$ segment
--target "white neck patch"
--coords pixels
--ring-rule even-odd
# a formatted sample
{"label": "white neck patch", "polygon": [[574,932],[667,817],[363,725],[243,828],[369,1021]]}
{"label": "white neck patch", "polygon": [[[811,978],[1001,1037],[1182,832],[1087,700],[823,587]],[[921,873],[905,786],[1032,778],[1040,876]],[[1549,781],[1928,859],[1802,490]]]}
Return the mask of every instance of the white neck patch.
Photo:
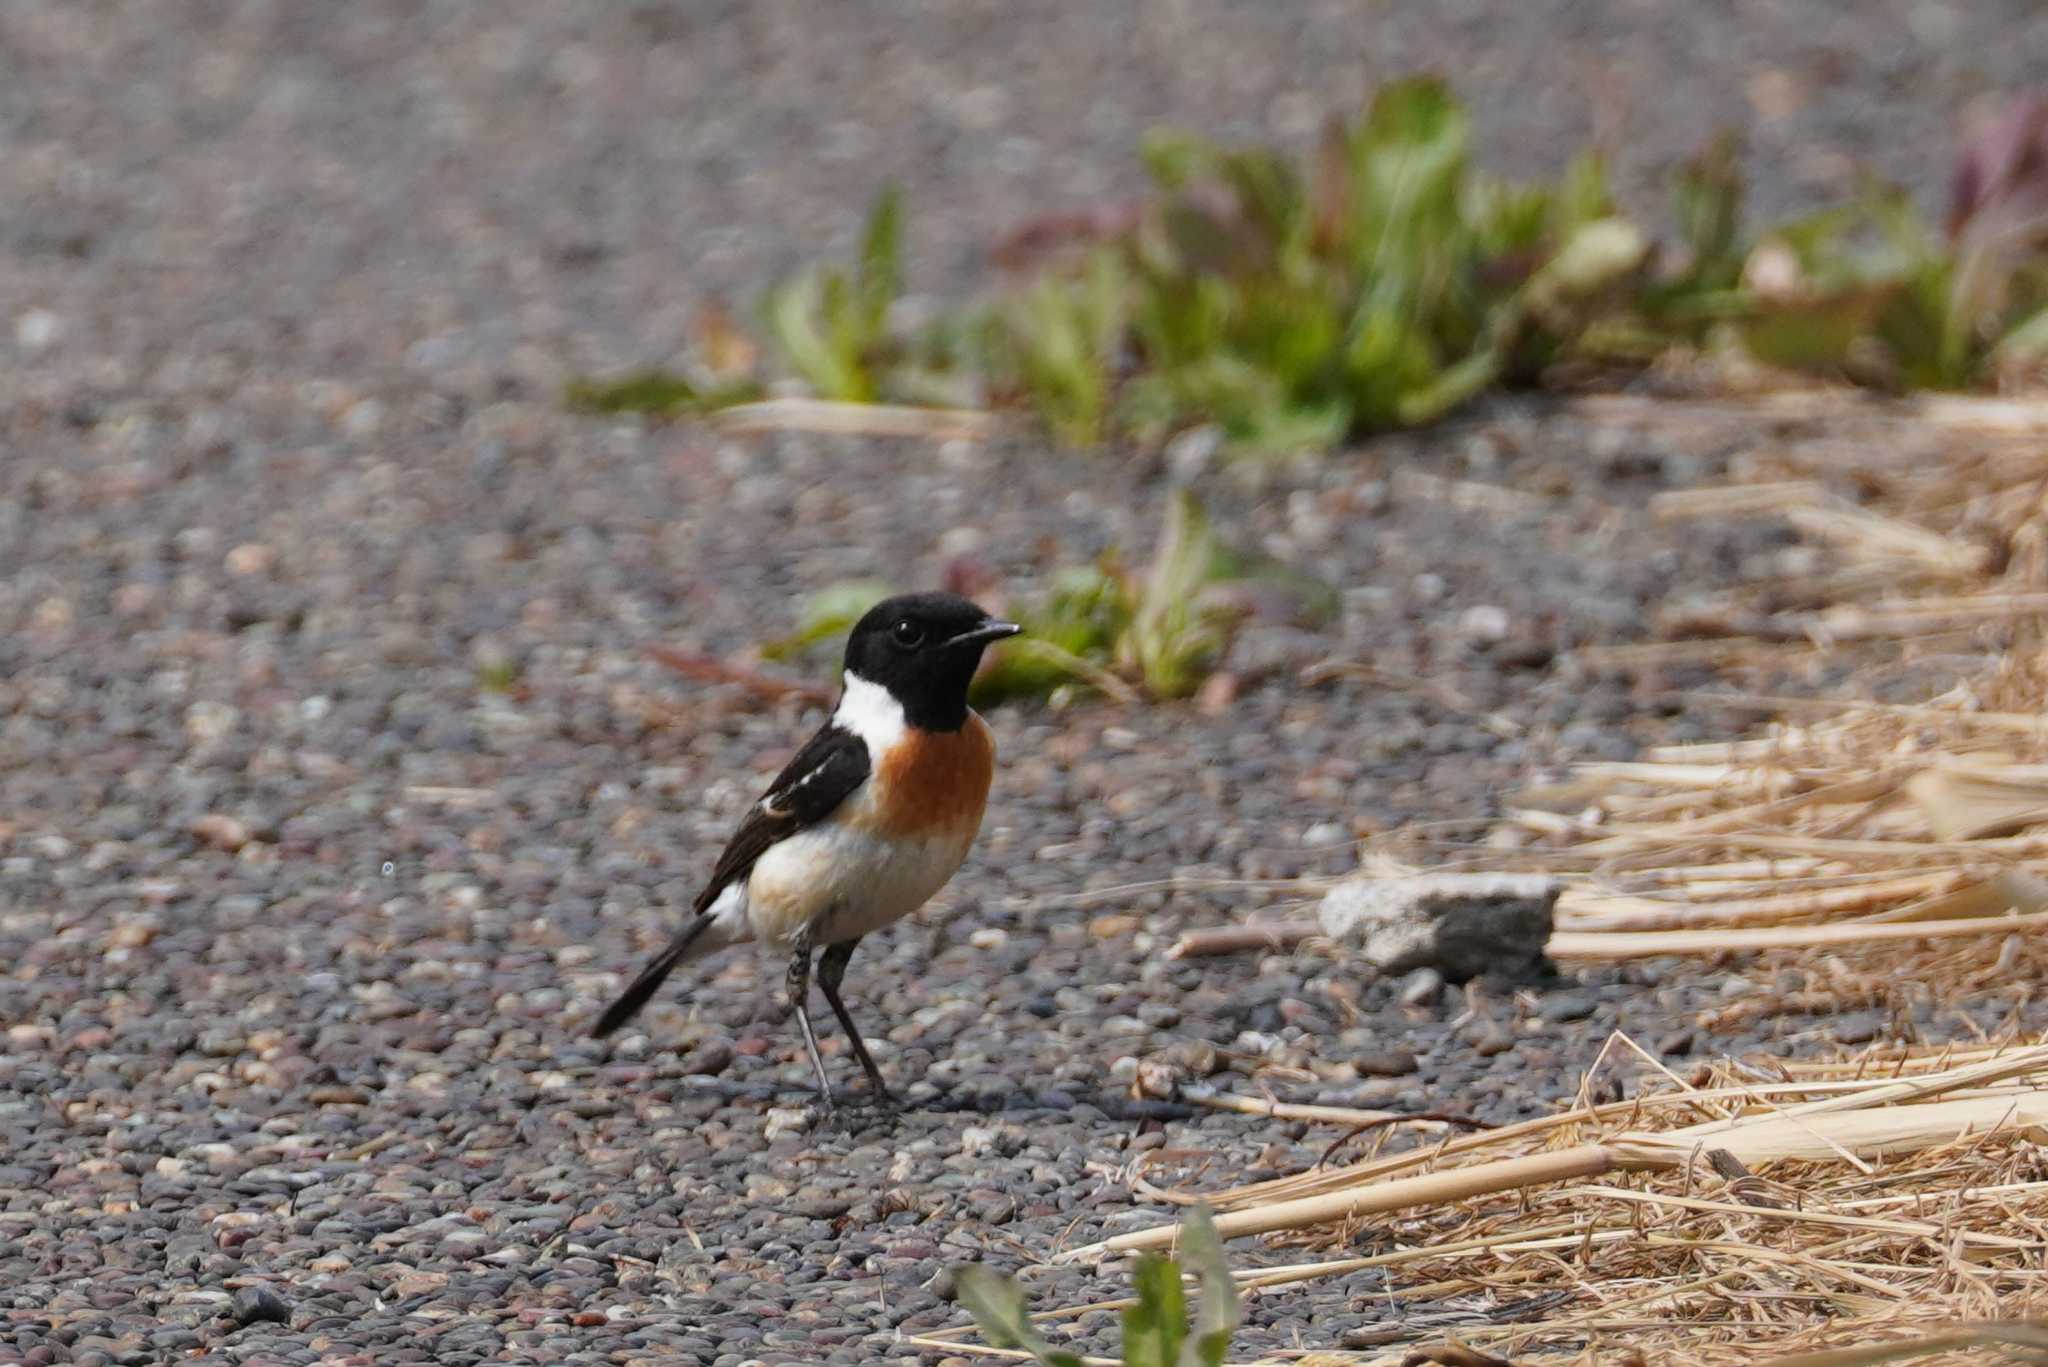
{"label": "white neck patch", "polygon": [[849,670],[843,675],[843,692],[832,718],[833,724],[859,737],[874,755],[886,753],[907,731],[907,723],[902,706],[886,687],[863,678]]}

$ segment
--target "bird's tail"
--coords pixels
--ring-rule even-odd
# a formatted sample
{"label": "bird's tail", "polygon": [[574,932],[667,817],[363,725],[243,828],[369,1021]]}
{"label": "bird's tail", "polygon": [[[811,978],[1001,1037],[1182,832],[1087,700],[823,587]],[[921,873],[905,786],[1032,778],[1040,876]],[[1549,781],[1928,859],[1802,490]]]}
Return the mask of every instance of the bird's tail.
{"label": "bird's tail", "polygon": [[709,943],[699,945],[700,939],[719,917],[710,912],[695,916],[599,1018],[591,1032],[593,1036],[601,1038],[609,1035],[632,1018],[647,1002],[676,967],[693,957],[692,951],[703,952],[718,947],[717,936]]}

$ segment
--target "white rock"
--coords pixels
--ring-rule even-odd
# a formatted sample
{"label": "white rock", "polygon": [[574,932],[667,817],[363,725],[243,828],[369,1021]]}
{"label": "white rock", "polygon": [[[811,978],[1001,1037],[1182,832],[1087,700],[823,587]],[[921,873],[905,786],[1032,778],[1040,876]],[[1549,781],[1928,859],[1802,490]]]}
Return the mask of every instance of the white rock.
{"label": "white rock", "polygon": [[1014,1125],[999,1122],[988,1126],[968,1126],[961,1132],[961,1153],[968,1157],[982,1157],[990,1155],[1010,1157],[1021,1151],[1029,1137],[1022,1129]]}
{"label": "white rock", "polygon": [[62,331],[62,323],[59,316],[47,309],[29,309],[18,316],[15,328],[16,345],[24,352],[35,353],[45,350],[57,341]]}
{"label": "white rock", "polygon": [[1450,981],[1461,982],[1488,972],[1523,974],[1540,970],[1561,885],[1549,877],[1526,874],[1426,874],[1409,877],[1351,879],[1332,888],[1319,907],[1319,921],[1329,937],[1358,947],[1365,958],[1383,973],[1400,973],[1432,967]]}
{"label": "white rock", "polygon": [[1504,609],[1494,605],[1476,605],[1469,608],[1461,615],[1458,628],[1461,635],[1473,640],[1494,643],[1507,639],[1511,625],[1508,613]]}
{"label": "white rock", "polygon": [[1310,826],[1301,833],[1300,846],[1306,849],[1318,849],[1351,843],[1352,837],[1346,827],[1334,822],[1322,822]]}
{"label": "white rock", "polygon": [[809,1108],[797,1107],[773,1107],[768,1110],[765,1137],[770,1143],[784,1135],[802,1133],[810,1129],[815,1118]]}

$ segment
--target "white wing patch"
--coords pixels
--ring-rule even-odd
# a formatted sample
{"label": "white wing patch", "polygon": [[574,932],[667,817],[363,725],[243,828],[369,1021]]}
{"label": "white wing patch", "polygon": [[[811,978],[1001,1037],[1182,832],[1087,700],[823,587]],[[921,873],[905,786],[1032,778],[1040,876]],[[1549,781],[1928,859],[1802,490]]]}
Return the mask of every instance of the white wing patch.
{"label": "white wing patch", "polygon": [[765,815],[774,818],[780,818],[790,815],[794,809],[787,801],[819,778],[830,767],[831,756],[821,756],[819,762],[784,788],[766,795],[757,804],[758,810]]}

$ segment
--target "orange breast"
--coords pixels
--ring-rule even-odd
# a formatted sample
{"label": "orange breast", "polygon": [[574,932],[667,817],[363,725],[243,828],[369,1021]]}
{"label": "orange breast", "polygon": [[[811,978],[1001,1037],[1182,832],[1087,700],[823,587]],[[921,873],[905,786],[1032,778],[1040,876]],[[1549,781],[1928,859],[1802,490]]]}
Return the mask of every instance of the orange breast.
{"label": "orange breast", "polygon": [[995,752],[992,736],[983,720],[970,710],[966,723],[957,731],[943,734],[912,730],[886,754],[873,779],[876,800],[872,818],[876,833],[893,836],[958,833],[971,839],[980,824],[992,778]]}

